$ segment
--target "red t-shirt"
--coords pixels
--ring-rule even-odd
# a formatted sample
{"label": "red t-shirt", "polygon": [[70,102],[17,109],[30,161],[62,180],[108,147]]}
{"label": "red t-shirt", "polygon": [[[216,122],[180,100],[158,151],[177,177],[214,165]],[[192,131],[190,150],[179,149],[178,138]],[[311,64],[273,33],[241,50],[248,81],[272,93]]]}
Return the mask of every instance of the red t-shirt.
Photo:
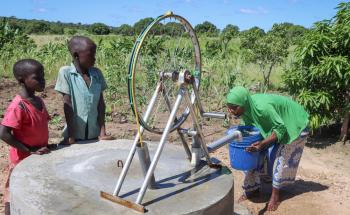
{"label": "red t-shirt", "polygon": [[[13,136],[19,141],[24,144],[28,146],[43,147],[48,145],[48,122],[50,118],[43,101],[40,99],[42,103],[42,110],[39,110],[33,106],[30,102],[17,95],[12,101],[6,111],[3,119],[1,125],[9,127],[13,129]],[[10,146],[9,157],[11,163],[16,165],[22,160],[30,155],[30,153],[26,152]]]}

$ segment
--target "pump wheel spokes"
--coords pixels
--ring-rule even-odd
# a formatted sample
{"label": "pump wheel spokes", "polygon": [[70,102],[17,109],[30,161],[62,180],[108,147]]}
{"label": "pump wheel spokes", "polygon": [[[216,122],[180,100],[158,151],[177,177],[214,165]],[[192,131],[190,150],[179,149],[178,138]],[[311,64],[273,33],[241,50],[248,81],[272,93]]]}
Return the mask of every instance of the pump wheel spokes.
{"label": "pump wheel spokes", "polygon": [[[189,71],[195,78],[195,85],[198,90],[200,81],[201,67],[201,59],[199,46],[197,37],[191,25],[183,18],[170,12],[166,14],[158,17],[145,28],[138,37],[133,49],[129,67],[129,77],[128,81],[129,97],[130,102],[133,112],[137,115],[140,125],[144,127],[148,131],[161,134],[170,115],[171,109],[174,104],[179,90],[179,86],[172,75],[180,74],[185,70]],[[177,112],[171,131],[179,127],[186,119],[189,114],[188,107],[182,102]],[[145,120],[146,110],[150,103],[152,96],[157,88],[160,85],[157,97],[152,110],[147,120]],[[192,89],[192,85],[187,86],[191,94]]]}

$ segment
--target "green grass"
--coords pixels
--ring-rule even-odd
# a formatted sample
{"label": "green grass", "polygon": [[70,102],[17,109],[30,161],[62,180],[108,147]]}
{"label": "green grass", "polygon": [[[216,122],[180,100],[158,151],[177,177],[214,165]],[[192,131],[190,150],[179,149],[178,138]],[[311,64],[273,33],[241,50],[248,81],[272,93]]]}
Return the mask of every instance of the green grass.
{"label": "green grass", "polygon": [[63,116],[57,115],[53,117],[52,118],[49,122],[51,125],[59,125],[62,121],[63,118],[61,117]]}
{"label": "green grass", "polygon": [[[239,47],[239,39],[231,40],[227,47],[227,51],[224,55],[222,50],[217,51],[215,55],[209,56],[212,50],[208,50],[208,43],[216,43],[219,38],[211,38],[199,37],[202,59],[202,68],[203,72],[202,76],[201,93],[205,98],[211,98],[206,101],[208,109],[218,109],[224,105],[224,96],[233,85],[241,84],[249,87],[263,81],[263,77],[257,65],[246,62],[244,53]],[[135,37],[124,37],[115,35],[99,36],[94,35],[90,37],[95,41],[98,46],[96,57],[96,66],[102,70],[109,86],[106,92],[107,105],[128,106],[126,78],[131,49],[135,40]],[[26,52],[18,51],[15,47],[12,54],[5,53],[1,53],[0,62],[0,76],[5,76],[12,77],[12,66],[17,60],[25,58],[33,58],[39,60],[44,65],[47,82],[51,82],[55,80],[60,67],[66,65],[70,65],[71,59],[66,44],[70,37],[61,35],[29,35],[37,46]],[[281,77],[285,67],[289,67],[292,57],[288,57],[285,64],[280,65],[274,68],[271,77],[271,83],[273,87],[277,88],[281,86]],[[167,38],[164,43],[166,49],[173,50],[178,43],[177,38]],[[185,42],[181,44],[185,49],[189,42]],[[164,57],[158,57],[161,61]],[[164,62],[157,61],[159,64]],[[289,51],[292,53],[293,49]]]}

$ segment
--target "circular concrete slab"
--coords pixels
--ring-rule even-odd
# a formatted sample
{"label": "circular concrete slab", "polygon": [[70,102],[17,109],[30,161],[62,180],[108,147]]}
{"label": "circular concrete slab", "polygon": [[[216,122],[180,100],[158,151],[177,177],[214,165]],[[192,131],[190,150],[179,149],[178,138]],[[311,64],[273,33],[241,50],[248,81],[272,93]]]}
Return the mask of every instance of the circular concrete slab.
{"label": "circular concrete slab", "polygon": [[[41,156],[33,155],[21,162],[12,173],[10,186],[11,194],[11,214],[31,214],[107,214],[141,214],[133,210],[101,198],[100,191],[112,193],[122,168],[117,167],[118,160],[125,161],[131,147],[132,141],[128,140],[118,140],[84,144],[76,144]],[[190,162],[186,159],[184,150],[181,145],[166,144],[156,169],[155,176],[157,185],[161,188],[147,191],[142,203],[147,209],[146,214],[232,214],[233,208],[233,177],[229,169],[225,167],[220,170],[211,169],[203,163],[200,168],[194,169],[190,166]],[[135,202],[143,177],[136,153],[119,197]],[[152,157],[158,144],[149,142],[149,149]]]}

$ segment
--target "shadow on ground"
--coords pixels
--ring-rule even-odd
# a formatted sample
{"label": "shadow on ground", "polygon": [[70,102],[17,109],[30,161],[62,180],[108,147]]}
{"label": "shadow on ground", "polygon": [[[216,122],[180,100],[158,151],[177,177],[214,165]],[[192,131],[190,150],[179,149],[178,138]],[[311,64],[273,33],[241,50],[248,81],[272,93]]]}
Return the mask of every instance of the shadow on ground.
{"label": "shadow on ground", "polygon": [[[283,201],[287,200],[299,195],[310,192],[318,192],[326,190],[330,187],[327,186],[316,182],[310,181],[306,181],[299,179],[300,180],[296,180],[294,184],[286,186],[286,187],[282,189],[280,195],[281,201],[283,204]],[[271,183],[263,183],[262,186],[261,190],[260,195],[256,196],[249,200],[255,203],[266,203],[266,206],[261,210],[260,210],[258,214],[264,214],[266,211],[268,202],[271,194],[271,190],[272,188]]]}
{"label": "shadow on ground", "polygon": [[319,129],[313,132],[309,138],[307,143],[306,146],[312,148],[322,149],[332,145],[339,141],[340,130],[342,125],[338,123],[327,126],[323,126],[319,128]]}

